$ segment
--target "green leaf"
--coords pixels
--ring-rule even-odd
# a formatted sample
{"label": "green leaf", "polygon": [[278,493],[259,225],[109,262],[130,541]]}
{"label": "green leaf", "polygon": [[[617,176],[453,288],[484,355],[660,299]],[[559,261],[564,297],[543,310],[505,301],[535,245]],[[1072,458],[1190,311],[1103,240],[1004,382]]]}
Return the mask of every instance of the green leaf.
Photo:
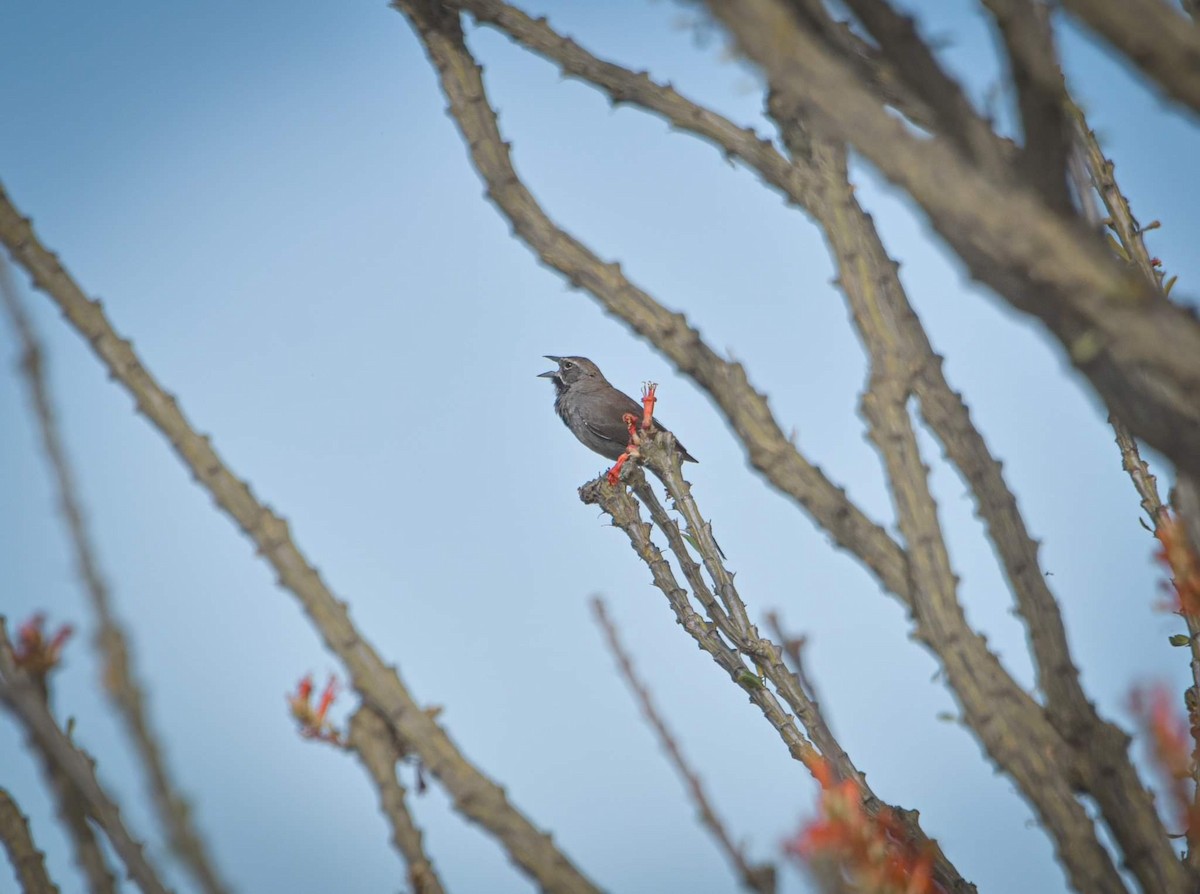
{"label": "green leaf", "polygon": [[1184,634],[1176,634],[1169,637],[1170,644],[1175,647],[1184,647],[1189,645],[1191,641],[1191,636]]}
{"label": "green leaf", "polygon": [[737,682],[745,688],[756,690],[760,690],[764,688],[763,684],[758,677],[758,676],[748,670],[742,670],[737,677]]}

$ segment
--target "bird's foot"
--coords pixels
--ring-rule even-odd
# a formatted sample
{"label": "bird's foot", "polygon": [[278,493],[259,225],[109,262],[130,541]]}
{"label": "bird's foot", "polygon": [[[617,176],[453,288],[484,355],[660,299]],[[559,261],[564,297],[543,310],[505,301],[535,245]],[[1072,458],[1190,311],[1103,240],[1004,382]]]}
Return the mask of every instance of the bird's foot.
{"label": "bird's foot", "polygon": [[643,383],[642,398],[644,410],[642,425],[642,430],[651,430],[652,428],[654,406],[657,400],[656,395],[657,383],[651,382]]}

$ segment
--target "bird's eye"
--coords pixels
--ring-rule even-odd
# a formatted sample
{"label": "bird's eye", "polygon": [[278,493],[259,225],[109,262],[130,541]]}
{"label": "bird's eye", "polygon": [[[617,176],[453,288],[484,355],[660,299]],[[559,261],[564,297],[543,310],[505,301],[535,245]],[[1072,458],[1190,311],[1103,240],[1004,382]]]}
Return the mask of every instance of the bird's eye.
{"label": "bird's eye", "polygon": [[564,370],[573,368],[574,366],[573,362],[569,361],[564,361],[562,365]]}

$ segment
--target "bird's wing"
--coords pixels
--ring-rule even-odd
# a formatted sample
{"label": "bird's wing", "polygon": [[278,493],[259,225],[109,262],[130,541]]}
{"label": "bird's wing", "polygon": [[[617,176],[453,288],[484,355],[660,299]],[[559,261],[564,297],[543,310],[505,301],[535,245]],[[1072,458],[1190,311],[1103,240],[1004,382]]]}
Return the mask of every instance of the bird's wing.
{"label": "bird's wing", "polygon": [[[629,444],[629,435],[627,427],[622,420],[614,423],[607,420],[597,424],[585,420],[584,424],[589,431],[598,438],[622,448]],[[676,440],[676,447],[680,452],[684,461],[697,462],[686,449]],[[668,430],[655,417],[652,422],[657,430],[662,431]],[[640,427],[640,414],[639,416],[639,429]]]}
{"label": "bird's wing", "polygon": [[581,404],[578,419],[594,437],[622,449],[629,443],[629,431],[622,417],[628,412],[640,419],[643,411],[641,406],[626,395],[608,385],[602,391],[586,394],[587,404]]}
{"label": "bird's wing", "polygon": [[629,435],[627,427],[619,420],[614,424],[606,420],[598,425],[584,419],[584,426],[596,437],[623,447],[629,443]]}

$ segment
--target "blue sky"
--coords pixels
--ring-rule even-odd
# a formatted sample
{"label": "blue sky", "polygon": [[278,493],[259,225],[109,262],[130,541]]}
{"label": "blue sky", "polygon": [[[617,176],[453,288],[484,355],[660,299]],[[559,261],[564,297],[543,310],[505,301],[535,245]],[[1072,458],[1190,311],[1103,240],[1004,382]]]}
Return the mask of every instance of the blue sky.
{"label": "blue sky", "polygon": [[[921,810],[923,824],[980,890],[1064,891],[1049,845],[1007,780],[993,774],[969,733],[937,716],[955,709],[930,657],[908,640],[904,613],[790,503],[763,485],[706,398],[621,325],[536,262],[483,197],[428,63],[403,19],[383,4],[129,4],[7,5],[2,11],[0,178],[11,196],[201,429],[257,494],[290,519],[297,540],[422,702],[441,705],[453,739],[604,888],[620,892],[729,891],[734,885],[605,654],[586,603],[600,592],[719,809],[756,859],[778,856],[779,841],[811,811],[815,786],[739,692],[683,635],[626,544],[574,492],[604,464],[575,441],[553,414],[542,354],[587,354],[624,390],[660,381],[659,414],[702,461],[689,475],[755,613],[778,609],[792,629],[810,636],[812,669],[835,727],[881,797]],[[169,758],[227,875],[241,891],[400,890],[404,876],[361,770],[348,758],[296,737],[282,698],[302,673],[337,669],[292,600],[41,295],[31,295],[61,416],[116,607],[128,626]],[[865,368],[818,231],[712,149],[633,109],[611,110],[601,96],[488,31],[469,31],[521,175],[554,218],[670,307],[685,312],[713,346],[743,360],[786,431],[877,520],[893,525],[884,479],[855,408]],[[1129,686],[1150,677],[1185,685],[1185,657],[1165,644],[1177,623],[1156,611],[1158,575],[1102,411],[1047,337],[969,282],[903,198],[860,170],[861,198],[875,216],[917,309],[1006,472],[1042,550],[1087,687],[1106,714],[1124,719]],[[1149,242],[1188,295],[1196,294],[1194,160],[1200,150],[1196,130],[1073,32],[1064,47],[1068,69],[1141,220],[1161,219]],[[88,623],[6,333],[0,337],[0,564],[7,572],[0,613]],[[547,3],[536,9],[597,53],[671,80],[685,93],[765,132],[755,78],[694,35],[679,5]],[[1021,681],[1032,681],[1022,630],[961,482],[924,443],[968,613]],[[78,637],[56,682],[56,701],[155,853],[163,853],[136,771],[102,697],[87,636]],[[492,841],[459,820],[436,787],[412,805],[449,890],[529,891]],[[0,780],[27,810],[63,891],[80,889],[33,763],[12,724],[0,721]],[[965,4],[914,4],[978,97],[995,77],[990,37]],[[801,877],[785,873],[784,891],[805,891]]]}

